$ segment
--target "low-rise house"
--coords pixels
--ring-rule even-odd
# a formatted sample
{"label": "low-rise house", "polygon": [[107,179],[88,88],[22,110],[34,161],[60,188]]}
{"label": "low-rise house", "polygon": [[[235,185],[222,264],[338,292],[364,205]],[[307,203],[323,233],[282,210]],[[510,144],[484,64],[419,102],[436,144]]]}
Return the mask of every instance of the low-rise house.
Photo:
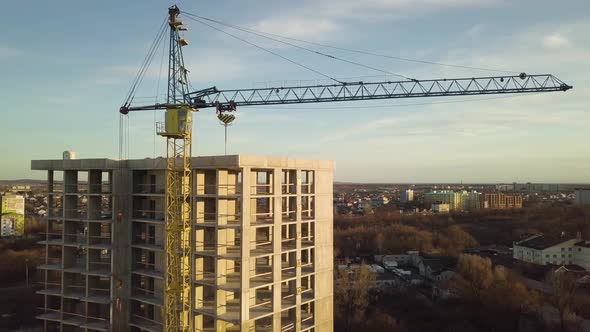
{"label": "low-rise house", "polygon": [[424,259],[419,263],[417,267],[421,276],[425,278],[430,278],[433,273],[437,273],[442,271],[444,268],[443,264],[437,259],[427,258],[429,259]]}
{"label": "low-rise house", "polygon": [[453,279],[456,275],[457,274],[453,271],[449,270],[445,270],[435,273],[433,273],[430,277],[431,280],[438,281],[448,281]]}
{"label": "low-rise house", "polygon": [[436,281],[431,284],[432,292],[432,298],[435,299],[446,299],[450,298],[457,297],[457,295],[454,290],[449,280],[443,280],[439,281]]}
{"label": "low-rise house", "polygon": [[447,203],[437,202],[432,204],[431,208],[434,213],[449,213],[450,211],[450,205]]}
{"label": "low-rise house", "polygon": [[581,240],[579,234],[577,238],[568,237],[563,234],[558,237],[551,237],[540,235],[534,235],[523,240],[513,243],[513,258],[519,260],[540,265],[577,265],[587,270],[590,270],[590,241]]}

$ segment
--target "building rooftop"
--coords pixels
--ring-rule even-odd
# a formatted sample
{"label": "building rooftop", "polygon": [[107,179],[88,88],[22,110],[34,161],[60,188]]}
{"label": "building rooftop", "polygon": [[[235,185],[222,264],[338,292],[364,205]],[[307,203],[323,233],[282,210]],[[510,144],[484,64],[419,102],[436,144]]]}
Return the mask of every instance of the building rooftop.
{"label": "building rooftop", "polygon": [[548,237],[541,235],[518,242],[517,241],[517,245],[529,248],[542,250],[559,244],[574,239],[570,237]]}
{"label": "building rooftop", "polygon": [[[224,156],[205,156],[193,157],[191,161],[192,168],[238,167],[250,166],[259,168],[263,167],[274,168],[272,167],[293,168],[327,169],[331,170],[334,169],[334,161],[326,160],[312,160],[284,157],[272,157],[245,155],[228,155]],[[116,169],[120,167],[124,167],[136,169],[166,169],[166,158],[162,157],[155,158],[133,159],[120,161],[106,158],[74,159],[65,160],[61,159],[47,160],[31,160],[31,170],[84,170],[99,169],[103,170]]]}
{"label": "building rooftop", "polygon": [[590,241],[584,241],[586,240],[578,242],[574,245],[582,247],[590,248]]}

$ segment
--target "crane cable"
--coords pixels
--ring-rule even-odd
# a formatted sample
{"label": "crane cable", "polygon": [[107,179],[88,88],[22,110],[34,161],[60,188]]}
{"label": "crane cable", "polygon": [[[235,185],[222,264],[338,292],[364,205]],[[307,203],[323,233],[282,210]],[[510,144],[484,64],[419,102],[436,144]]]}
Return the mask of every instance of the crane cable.
{"label": "crane cable", "polygon": [[298,62],[280,54],[258,45],[254,43],[230,33],[219,28],[202,21],[202,20],[192,17],[188,13],[184,13],[186,17],[192,20],[231,37],[238,40],[271,54],[281,58],[291,63],[313,72],[324,77],[334,81],[340,84],[346,84],[346,82],[337,79],[329,75],[323,73],[317,70]]}
{"label": "crane cable", "polygon": [[238,26],[193,14],[184,12],[184,14],[190,16],[194,16],[204,20],[216,23],[220,25],[235,29],[277,42],[306,51],[322,56],[332,59],[362,67],[381,72],[387,74],[403,78],[404,79],[412,81],[416,81],[416,79],[403,75],[360,63],[329,54],[316,50],[305,47],[268,36],[261,32],[254,30]]}
{"label": "crane cable", "polygon": [[138,87],[142,82],[149,67],[153,59],[155,54],[159,48],[159,46],[163,39],[164,34],[166,31],[167,22],[168,18],[166,18],[157,33],[155,38],[150,47],[133,81],[132,85],[129,90],[125,99],[124,105],[129,106],[133,100],[134,95]]}
{"label": "crane cable", "polygon": [[[150,46],[146,55],[134,79],[123,104],[127,107],[132,104],[137,88],[141,84],[157,50],[163,39],[164,34],[166,31],[167,22],[168,18],[166,17],[159,29],[154,40]],[[129,143],[130,139],[128,114],[120,114],[119,125],[119,160],[128,159],[130,153]]]}
{"label": "crane cable", "polygon": [[[199,18],[205,20],[237,29],[247,32],[259,35],[266,35],[284,39],[332,49],[354,53],[403,61],[448,67],[465,69],[469,69],[493,72],[518,74],[521,72],[507,70],[482,67],[471,66],[451,64],[432,61],[408,58],[404,57],[382,54],[349,48],[335,46],[323,43],[314,42],[310,41],[281,35],[245,27],[231,24],[216,20],[189,13],[184,13],[187,15],[191,15]],[[310,51],[315,52],[315,50],[311,50]]]}

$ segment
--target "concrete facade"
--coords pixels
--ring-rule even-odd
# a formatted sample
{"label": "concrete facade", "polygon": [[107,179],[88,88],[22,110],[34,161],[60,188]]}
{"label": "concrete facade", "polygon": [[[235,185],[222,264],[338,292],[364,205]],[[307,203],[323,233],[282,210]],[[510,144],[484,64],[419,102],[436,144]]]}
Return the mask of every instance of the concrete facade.
{"label": "concrete facade", "polygon": [[23,195],[7,194],[0,197],[0,237],[10,237],[15,236],[20,237],[24,235],[24,226],[25,221],[24,217],[25,213],[25,199]]}
{"label": "concrete facade", "polygon": [[450,205],[447,203],[442,203],[436,202],[438,203],[433,203],[431,206],[431,210],[435,213],[449,213],[450,211]]}
{"label": "concrete facade", "polygon": [[515,242],[513,246],[513,258],[530,263],[541,265],[568,265],[572,264],[580,266],[587,270],[590,270],[590,242],[579,239],[566,238],[556,239],[547,239],[541,235],[536,235],[521,241]]}
{"label": "concrete facade", "polygon": [[401,192],[400,197],[400,202],[404,203],[411,202],[414,200],[414,192],[412,189],[408,189],[406,190]]}
{"label": "concrete facade", "polygon": [[509,194],[503,193],[497,192],[499,193],[485,193],[482,198],[483,202],[483,207],[493,209],[508,209],[523,208],[523,200],[522,195],[518,194]]}
{"label": "concrete facade", "polygon": [[[195,331],[333,331],[333,304],[332,201],[333,163],[329,161],[311,161],[287,158],[237,156],[199,157],[192,159],[193,221],[192,297]],[[44,321],[46,331],[163,331],[162,308],[164,302],[165,240],[165,158],[118,161],[103,159],[53,160],[32,161],[32,169],[48,171],[49,212],[46,244],[45,289],[39,292],[44,296],[45,311],[38,317]]]}
{"label": "concrete facade", "polygon": [[436,191],[437,190],[425,193],[424,199],[426,203],[444,203],[449,205],[450,210],[455,211],[462,211],[473,210],[481,208],[481,193],[473,191],[472,192],[466,191],[461,191],[457,192],[450,190],[446,190]]}
{"label": "concrete facade", "polygon": [[574,200],[575,204],[584,205],[590,205],[590,189],[577,188],[574,192]]}

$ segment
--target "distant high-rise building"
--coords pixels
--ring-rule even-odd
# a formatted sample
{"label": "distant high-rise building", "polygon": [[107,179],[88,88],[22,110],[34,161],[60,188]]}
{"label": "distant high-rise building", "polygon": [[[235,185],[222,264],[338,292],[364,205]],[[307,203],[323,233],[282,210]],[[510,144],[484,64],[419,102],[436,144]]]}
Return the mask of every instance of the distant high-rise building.
{"label": "distant high-rise building", "polygon": [[479,209],[482,208],[481,195],[483,195],[479,192],[475,191],[462,191],[461,193],[460,191],[461,199],[461,204],[462,210],[466,211]]}
{"label": "distant high-rise building", "polygon": [[412,189],[408,189],[406,190],[401,192],[401,196],[400,201],[403,203],[409,202],[413,201],[414,197],[414,192]]}
{"label": "distant high-rise building", "polygon": [[25,202],[24,197],[20,195],[8,194],[3,196],[2,195],[0,209],[0,237],[17,236],[24,236],[24,218],[25,208],[24,210]]}
{"label": "distant high-rise building", "polygon": [[574,192],[575,196],[574,201],[576,204],[585,205],[590,205],[590,188],[576,188]]}
{"label": "distant high-rise building", "polygon": [[427,192],[424,196],[425,202],[430,204],[437,203],[444,203],[448,204],[451,210],[455,210],[462,209],[460,202],[460,197],[459,193],[457,193],[451,190],[433,190],[435,191]]}
{"label": "distant high-rise building", "polygon": [[484,208],[497,209],[507,209],[522,208],[523,202],[522,195],[518,194],[511,194],[501,193],[487,193],[483,194],[482,199],[482,205]]}
{"label": "distant high-rise building", "polygon": [[444,203],[449,204],[450,210],[459,211],[464,211],[477,209],[481,208],[481,193],[474,191],[471,192],[467,191],[463,191],[457,192],[450,190],[435,191],[437,190],[425,193],[425,202],[432,204],[436,202]]}
{"label": "distant high-rise building", "polygon": [[436,202],[432,204],[432,211],[436,213],[446,213],[450,212],[450,205],[447,203]]}

